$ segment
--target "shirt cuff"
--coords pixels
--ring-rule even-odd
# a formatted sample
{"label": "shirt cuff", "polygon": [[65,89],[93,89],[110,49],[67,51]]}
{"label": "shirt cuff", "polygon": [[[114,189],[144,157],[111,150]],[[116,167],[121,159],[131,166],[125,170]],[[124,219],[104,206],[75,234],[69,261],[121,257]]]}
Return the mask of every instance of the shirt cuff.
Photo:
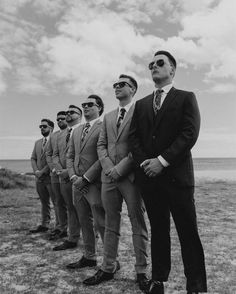
{"label": "shirt cuff", "polygon": [[83,177],[89,184],[90,182],[90,181],[84,174]]}
{"label": "shirt cuff", "polygon": [[157,157],[158,159],[164,167],[168,167],[170,164],[160,155]]}
{"label": "shirt cuff", "polygon": [[70,181],[74,180],[72,179],[78,176],[75,175],[75,174],[70,177]]}

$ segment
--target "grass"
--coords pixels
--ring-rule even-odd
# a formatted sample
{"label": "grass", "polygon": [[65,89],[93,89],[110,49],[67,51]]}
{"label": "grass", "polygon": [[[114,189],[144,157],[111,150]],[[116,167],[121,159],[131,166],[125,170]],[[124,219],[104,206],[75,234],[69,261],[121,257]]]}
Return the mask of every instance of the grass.
{"label": "grass", "polygon": [[[131,229],[126,210],[124,205],[122,217],[121,239],[119,249],[119,258],[121,265],[121,269],[115,276],[115,280],[104,283],[98,286],[90,287],[83,286],[82,281],[88,276],[94,274],[97,269],[88,269],[69,271],[65,268],[66,264],[80,258],[82,254],[82,240],[76,249],[56,252],[52,251],[52,247],[57,243],[48,241],[45,234],[37,235],[29,235],[28,230],[37,225],[40,218],[40,201],[30,180],[27,188],[4,189],[0,189],[0,232],[1,236],[0,251],[0,294],[23,293],[36,294],[67,293],[82,293],[116,294],[120,293],[131,294],[141,294],[135,282],[134,256],[131,238]],[[236,250],[235,205],[236,183],[223,181],[214,182],[208,181],[197,181],[195,197],[197,209],[199,231],[205,251],[209,293],[230,294],[236,294]],[[175,229],[172,224],[172,268],[169,280],[165,285],[166,294],[185,293],[185,282],[179,244]],[[99,239],[98,246],[98,264],[102,263],[102,245]]]}
{"label": "grass", "polygon": [[32,181],[30,177],[26,175],[22,175],[18,173],[13,172],[10,170],[3,168],[1,168],[0,171],[0,189],[13,189],[17,188],[22,189],[26,188],[30,186]]}

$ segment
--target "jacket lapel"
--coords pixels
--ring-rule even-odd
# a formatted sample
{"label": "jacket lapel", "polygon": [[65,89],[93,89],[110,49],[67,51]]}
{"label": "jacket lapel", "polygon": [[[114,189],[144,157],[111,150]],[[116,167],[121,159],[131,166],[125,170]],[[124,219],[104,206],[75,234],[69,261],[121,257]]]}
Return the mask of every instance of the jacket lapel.
{"label": "jacket lapel", "polygon": [[165,99],[155,119],[155,123],[154,127],[157,128],[164,114],[170,103],[174,100],[175,96],[175,89],[173,86],[171,89],[165,98]]}
{"label": "jacket lapel", "polygon": [[119,109],[118,107],[117,109],[112,112],[111,115],[111,120],[112,128],[114,132],[114,133],[117,137],[117,120]]}
{"label": "jacket lapel", "polygon": [[81,142],[81,139],[83,128],[81,128],[80,135],[80,140],[79,140],[81,145],[79,146],[81,147],[80,150],[81,152],[82,150],[93,133],[98,127],[101,122],[100,120],[97,120],[93,125],[86,136],[85,137],[83,142]]}
{"label": "jacket lapel", "polygon": [[133,114],[134,110],[134,103],[130,108],[125,117],[119,128],[117,136],[117,140],[118,140],[120,136],[126,125],[131,118]]}

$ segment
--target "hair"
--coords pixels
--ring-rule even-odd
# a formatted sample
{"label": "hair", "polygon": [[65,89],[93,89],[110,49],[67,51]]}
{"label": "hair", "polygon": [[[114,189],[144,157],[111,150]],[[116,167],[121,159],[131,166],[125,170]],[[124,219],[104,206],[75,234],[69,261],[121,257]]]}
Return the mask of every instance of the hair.
{"label": "hair", "polygon": [[66,111],[59,111],[57,114],[57,116],[62,115],[66,116]]}
{"label": "hair", "polygon": [[128,78],[131,82],[135,88],[135,90],[134,94],[135,94],[138,88],[138,85],[136,80],[131,76],[124,74],[122,74],[118,77],[121,78]]}
{"label": "hair", "polygon": [[78,109],[82,117],[82,110],[77,106],[73,105],[69,105],[69,108],[74,108]]}
{"label": "hair", "polygon": [[154,55],[155,56],[160,55],[164,55],[168,57],[169,61],[174,67],[176,70],[177,64],[175,59],[168,51],[162,50],[157,51]]}
{"label": "hair", "polygon": [[100,107],[99,116],[101,116],[104,110],[104,104],[102,100],[98,95],[92,94],[93,95],[89,95],[88,98],[91,98],[96,100],[96,104]]}
{"label": "hair", "polygon": [[41,120],[42,123],[43,121],[47,122],[48,125],[52,128],[54,128],[54,122],[49,119],[44,118],[42,119]]}

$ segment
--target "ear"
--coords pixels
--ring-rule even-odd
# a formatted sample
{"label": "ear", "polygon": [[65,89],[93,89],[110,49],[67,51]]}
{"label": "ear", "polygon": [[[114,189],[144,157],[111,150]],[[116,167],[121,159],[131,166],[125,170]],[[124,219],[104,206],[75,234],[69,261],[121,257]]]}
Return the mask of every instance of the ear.
{"label": "ear", "polygon": [[171,63],[171,68],[170,73],[173,78],[175,74],[175,69],[173,65]]}

